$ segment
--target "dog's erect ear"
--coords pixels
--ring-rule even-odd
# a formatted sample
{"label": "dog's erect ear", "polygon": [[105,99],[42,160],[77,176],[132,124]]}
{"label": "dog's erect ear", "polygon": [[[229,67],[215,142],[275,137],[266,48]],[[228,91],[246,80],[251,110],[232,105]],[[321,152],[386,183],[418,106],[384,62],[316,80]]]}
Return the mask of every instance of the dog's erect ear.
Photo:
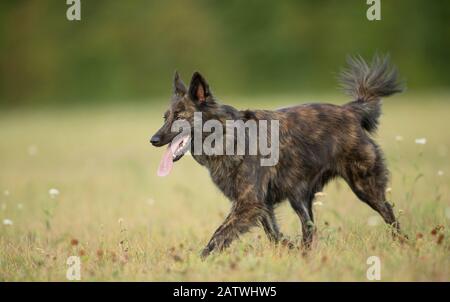
{"label": "dog's erect ear", "polygon": [[211,92],[208,84],[201,74],[197,72],[195,72],[192,77],[190,84],[189,91],[189,95],[191,99],[195,102],[200,103],[200,104],[206,102],[208,97],[211,96]]}
{"label": "dog's erect ear", "polygon": [[187,89],[185,85],[181,79],[178,72],[176,71],[175,71],[173,87],[174,91],[174,93],[181,96],[186,94],[187,93]]}

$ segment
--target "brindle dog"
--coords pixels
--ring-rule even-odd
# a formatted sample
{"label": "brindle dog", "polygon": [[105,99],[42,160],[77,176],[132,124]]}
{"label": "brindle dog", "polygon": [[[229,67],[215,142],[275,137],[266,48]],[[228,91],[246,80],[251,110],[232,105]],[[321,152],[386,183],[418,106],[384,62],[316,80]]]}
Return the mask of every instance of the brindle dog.
{"label": "brindle dog", "polygon": [[[201,112],[203,116],[203,123],[210,119],[216,119],[223,123],[227,120],[279,120],[279,162],[274,166],[260,166],[260,155],[193,155],[194,159],[209,170],[212,180],[232,202],[231,211],[221,226],[217,229],[201,255],[203,259],[214,251],[221,251],[230,245],[233,240],[254,226],[262,226],[269,239],[276,243],[282,238],[274,214],[274,208],[281,202],[287,199],[301,220],[304,246],[310,247],[315,232],[312,205],[316,192],[320,192],[329,181],[336,177],[341,177],[346,181],[357,197],[379,213],[387,224],[392,225],[394,234],[400,234],[400,226],[385,195],[388,174],[381,149],[370,136],[376,131],[381,113],[381,98],[403,91],[402,84],[398,82],[396,68],[390,66],[388,57],[381,58],[376,55],[369,65],[360,57],[348,58],[349,67],[342,72],[340,78],[344,90],[353,97],[353,101],[341,106],[329,104],[305,104],[273,111],[261,110],[250,110],[240,111],[230,106],[221,104],[215,99],[205,78],[197,72],[193,74],[189,87],[185,87],[177,72],[174,79],[174,93],[164,117],[165,123],[150,140],[153,145],[158,147],[171,143],[178,132],[171,132],[172,123],[181,118],[193,125],[194,112]],[[178,161],[190,148],[185,139],[179,146],[175,146],[171,160]]]}

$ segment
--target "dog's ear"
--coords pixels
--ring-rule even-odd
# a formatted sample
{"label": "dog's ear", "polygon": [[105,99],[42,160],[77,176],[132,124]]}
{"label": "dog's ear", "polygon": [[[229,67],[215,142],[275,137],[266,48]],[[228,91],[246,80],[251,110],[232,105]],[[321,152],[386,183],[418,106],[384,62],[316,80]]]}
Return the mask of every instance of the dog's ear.
{"label": "dog's ear", "polygon": [[208,84],[204,78],[200,73],[196,72],[195,72],[192,77],[190,84],[189,91],[189,95],[192,100],[200,104],[204,103],[207,101],[208,97],[212,96],[210,89]]}
{"label": "dog's ear", "polygon": [[187,89],[185,85],[181,79],[178,72],[176,71],[175,70],[173,86],[174,92],[174,93],[181,96],[185,95],[187,93]]}

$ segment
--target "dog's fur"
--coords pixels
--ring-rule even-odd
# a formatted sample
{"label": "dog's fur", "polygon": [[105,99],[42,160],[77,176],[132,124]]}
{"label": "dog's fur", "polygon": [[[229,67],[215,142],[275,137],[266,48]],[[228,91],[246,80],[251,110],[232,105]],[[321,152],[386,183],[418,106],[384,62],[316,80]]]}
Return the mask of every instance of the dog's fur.
{"label": "dog's fur", "polygon": [[275,205],[287,199],[301,220],[304,246],[309,248],[315,232],[312,205],[316,192],[320,192],[329,181],[338,176],[343,178],[358,197],[381,215],[385,222],[393,227],[395,232],[400,232],[400,226],[394,215],[391,205],[386,201],[385,191],[389,173],[384,163],[382,152],[370,135],[376,131],[381,111],[381,98],[402,91],[402,86],[397,80],[396,68],[390,68],[388,57],[381,58],[376,55],[371,64],[367,64],[361,57],[349,58],[349,67],[341,73],[341,84],[354,100],[341,106],[329,104],[305,104],[273,111],[261,110],[249,110],[241,111],[227,105],[220,104],[213,96],[206,80],[198,73],[194,73],[189,87],[187,89],[176,72],[174,82],[174,93],[162,127],[155,135],[159,140],[152,139],[153,145],[160,146],[170,143],[176,134],[171,132],[171,124],[177,119],[184,119],[193,124],[193,113],[200,110],[203,114],[203,122],[212,119],[223,121],[228,120],[278,120],[280,125],[279,162],[274,166],[260,166],[259,155],[231,156],[227,155],[219,156],[193,155],[194,159],[209,170],[212,180],[232,202],[231,211],[223,223],[216,231],[202,253],[202,257],[206,257],[214,250],[220,251],[229,246],[231,242],[254,226],[261,225],[269,239],[277,243],[281,237],[274,214]]}

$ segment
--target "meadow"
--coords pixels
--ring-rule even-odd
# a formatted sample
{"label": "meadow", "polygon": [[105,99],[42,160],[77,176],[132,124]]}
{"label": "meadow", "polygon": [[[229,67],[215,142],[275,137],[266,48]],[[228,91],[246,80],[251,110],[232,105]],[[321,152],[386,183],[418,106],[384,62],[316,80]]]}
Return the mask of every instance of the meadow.
{"label": "meadow", "polygon": [[[73,255],[81,257],[81,281],[246,281],[253,280],[276,281],[366,281],[367,257],[378,256],[381,262],[381,281],[450,281],[450,93],[427,94],[410,92],[384,100],[384,113],[376,139],[383,148],[391,175],[388,196],[404,230],[410,237],[409,242],[393,241],[387,228],[377,214],[356,198],[344,182],[336,181],[325,187],[323,196],[317,198],[314,208],[318,237],[309,253],[282,245],[273,246],[258,227],[243,236],[222,254],[215,254],[203,262],[198,254],[228,212],[230,204],[209,179],[208,172],[188,155],[175,164],[172,174],[165,178],[156,177],[156,171],[164,149],[150,146],[149,137],[159,128],[168,98],[144,102],[125,102],[115,105],[0,110],[0,281],[66,281],[67,258]],[[242,109],[251,108],[275,109],[282,106],[314,101],[343,103],[349,100],[341,95],[302,95],[304,96],[224,97],[223,101]],[[299,220],[288,204],[284,203],[276,210],[282,233],[297,242],[301,234]]]}

